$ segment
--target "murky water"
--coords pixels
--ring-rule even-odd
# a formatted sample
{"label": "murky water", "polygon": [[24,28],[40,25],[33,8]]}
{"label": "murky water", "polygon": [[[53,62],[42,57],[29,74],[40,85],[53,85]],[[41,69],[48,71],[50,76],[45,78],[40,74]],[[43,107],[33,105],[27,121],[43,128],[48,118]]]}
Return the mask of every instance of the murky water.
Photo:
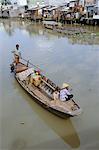
{"label": "murky water", "polygon": [[[99,85],[99,27],[85,27],[89,34],[82,34],[74,36],[69,36],[67,37],[64,35],[44,29],[41,25],[29,22],[20,21],[0,20],[0,150],[53,150],[57,149],[59,150],[64,149],[69,150],[73,149],[80,150],[98,150],[99,148]],[[15,43],[19,43],[21,51],[23,57],[42,68],[43,72],[56,83],[61,86],[63,82],[68,82],[71,86],[74,97],[83,109],[83,113],[79,116],[65,120],[57,117],[44,109],[33,101],[31,97],[24,91],[16,81],[13,76],[10,72],[9,67],[12,57],[11,51],[15,48]]]}

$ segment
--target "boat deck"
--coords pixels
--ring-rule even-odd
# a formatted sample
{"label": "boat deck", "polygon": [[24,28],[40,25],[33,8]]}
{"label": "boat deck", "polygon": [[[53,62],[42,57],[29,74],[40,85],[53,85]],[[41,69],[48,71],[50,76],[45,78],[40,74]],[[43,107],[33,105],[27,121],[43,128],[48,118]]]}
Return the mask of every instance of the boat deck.
{"label": "boat deck", "polygon": [[33,83],[32,85],[29,81],[30,77],[29,76],[23,81],[22,81],[19,79],[18,78],[18,74],[19,74],[25,70],[29,69],[29,67],[28,67],[22,63],[18,63],[16,66],[16,76],[20,84],[33,96],[37,98],[39,102],[40,101],[43,104],[47,106],[45,107],[50,107],[59,111],[64,112],[72,112],[79,109],[79,106],[74,102],[75,101],[71,99],[69,100],[64,102],[59,99],[55,100],[53,98],[53,92],[55,88],[46,81],[42,79],[41,85],[43,82],[44,84],[44,85],[48,87],[51,91],[52,89],[51,93],[52,92],[51,96],[48,95],[45,89],[43,89],[39,86],[40,87],[36,87]]}
{"label": "boat deck", "polygon": [[77,107],[72,99],[67,101],[63,102],[58,99],[59,100],[55,100],[50,98],[40,89],[39,89],[33,85],[31,87],[31,84],[29,84],[28,87],[30,90],[32,92],[36,95],[38,95],[39,100],[43,103],[49,106],[49,107],[53,107],[54,109],[54,107],[58,109],[60,109],[64,111],[67,110],[65,111],[69,110],[67,111],[73,111],[74,108],[74,110],[78,108]]}
{"label": "boat deck", "polygon": [[15,66],[16,73],[18,73],[26,70],[27,68],[28,70],[28,67],[22,63],[18,63],[16,67]]}

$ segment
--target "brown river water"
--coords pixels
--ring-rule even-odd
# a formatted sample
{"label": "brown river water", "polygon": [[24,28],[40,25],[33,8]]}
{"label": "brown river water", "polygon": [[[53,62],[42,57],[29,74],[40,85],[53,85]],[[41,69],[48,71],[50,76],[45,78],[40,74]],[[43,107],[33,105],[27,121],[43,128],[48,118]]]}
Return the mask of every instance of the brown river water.
{"label": "brown river water", "polygon": [[[42,25],[27,21],[5,20],[0,20],[0,150],[66,150],[99,150],[99,27],[81,27],[86,29],[88,33],[84,34],[68,36],[45,29],[44,29]],[[45,74],[57,84],[61,86],[63,82],[68,82],[72,88],[72,92],[77,103],[79,103],[83,110],[83,113],[80,115],[72,118],[62,119],[54,115],[43,108],[36,103],[20,86],[14,78],[13,74],[10,73],[10,69],[9,65],[12,60],[12,56],[11,51],[14,50],[16,43],[20,43],[20,50],[23,57],[41,68]]]}

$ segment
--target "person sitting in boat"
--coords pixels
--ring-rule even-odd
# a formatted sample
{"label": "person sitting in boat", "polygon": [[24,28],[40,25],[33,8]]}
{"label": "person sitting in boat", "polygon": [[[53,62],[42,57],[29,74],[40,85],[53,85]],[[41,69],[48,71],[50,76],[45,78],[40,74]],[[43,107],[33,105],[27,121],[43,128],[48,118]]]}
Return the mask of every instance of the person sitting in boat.
{"label": "person sitting in boat", "polygon": [[59,88],[57,86],[55,90],[53,93],[53,98],[55,101],[59,99]]}
{"label": "person sitting in boat", "polygon": [[67,83],[63,83],[62,89],[60,91],[60,100],[63,101],[67,101],[71,99],[72,97],[73,99],[73,95],[69,92],[69,85]]}
{"label": "person sitting in boat", "polygon": [[47,82],[48,79],[47,79],[43,74],[42,79]]}
{"label": "person sitting in boat", "polygon": [[33,71],[35,72],[31,74],[30,83],[35,85],[36,87],[40,85],[41,81],[41,76],[38,71]]}

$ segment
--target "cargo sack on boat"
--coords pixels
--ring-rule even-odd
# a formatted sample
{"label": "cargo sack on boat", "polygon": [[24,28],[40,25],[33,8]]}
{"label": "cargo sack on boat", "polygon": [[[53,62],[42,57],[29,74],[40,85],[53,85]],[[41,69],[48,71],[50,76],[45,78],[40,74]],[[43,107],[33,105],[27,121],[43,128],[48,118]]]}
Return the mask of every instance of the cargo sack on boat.
{"label": "cargo sack on boat", "polygon": [[35,71],[33,74],[32,72],[30,79],[30,83],[33,84],[35,75]]}
{"label": "cargo sack on boat", "polygon": [[17,75],[21,81],[25,80],[30,74],[34,73],[34,69],[32,68],[30,68],[22,72],[17,74]]}
{"label": "cargo sack on boat", "polygon": [[39,86],[41,82],[41,76],[40,75],[36,75],[33,79],[33,82],[35,86]]}

